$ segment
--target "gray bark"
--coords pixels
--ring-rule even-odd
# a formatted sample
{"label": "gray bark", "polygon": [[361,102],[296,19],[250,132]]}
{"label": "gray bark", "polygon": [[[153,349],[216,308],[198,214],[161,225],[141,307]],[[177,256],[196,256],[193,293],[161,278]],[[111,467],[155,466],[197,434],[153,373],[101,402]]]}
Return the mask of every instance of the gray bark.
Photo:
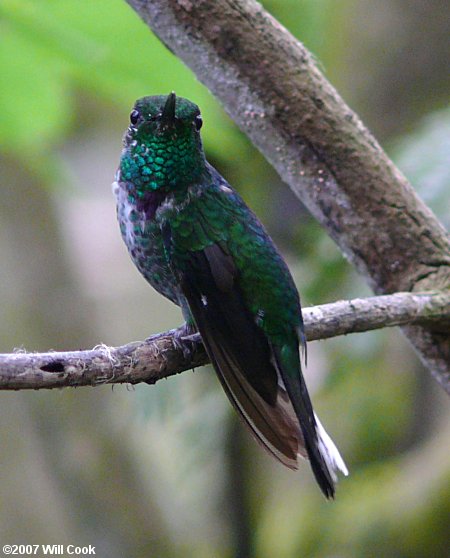
{"label": "gray bark", "polygon": [[[106,383],[128,383],[135,384],[141,382],[154,383],[158,380],[207,363],[208,358],[198,336],[197,342],[174,342],[175,330],[153,336],[143,342],[135,342],[119,347],[98,346],[92,350],[67,352],[29,353],[21,352],[0,355],[0,389],[5,390],[52,388],[73,386],[98,385]],[[434,293],[397,293],[390,295],[336,302],[303,310],[306,334],[308,341],[333,337],[339,335],[405,324],[421,324],[425,326],[450,324],[450,294]]]}

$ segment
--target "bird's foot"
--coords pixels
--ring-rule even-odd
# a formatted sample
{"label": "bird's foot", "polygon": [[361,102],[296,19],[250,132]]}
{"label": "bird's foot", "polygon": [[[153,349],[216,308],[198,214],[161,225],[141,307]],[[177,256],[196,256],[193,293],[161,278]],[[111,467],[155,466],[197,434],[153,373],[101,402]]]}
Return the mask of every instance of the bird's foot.
{"label": "bird's foot", "polygon": [[197,344],[201,342],[201,336],[196,330],[195,325],[186,323],[179,328],[175,331],[172,340],[174,347],[182,351],[183,352],[183,356],[187,359],[191,358],[195,350]]}

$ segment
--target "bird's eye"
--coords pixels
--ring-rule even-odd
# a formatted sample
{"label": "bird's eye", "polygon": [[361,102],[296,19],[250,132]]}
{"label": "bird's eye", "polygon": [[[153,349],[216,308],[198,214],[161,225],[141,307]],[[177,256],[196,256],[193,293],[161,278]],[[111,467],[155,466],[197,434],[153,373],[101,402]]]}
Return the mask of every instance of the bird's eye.
{"label": "bird's eye", "polygon": [[195,126],[197,130],[200,130],[202,126],[203,122],[202,117],[199,115],[198,114],[195,118]]}
{"label": "bird's eye", "polygon": [[131,111],[130,116],[130,121],[132,125],[135,125],[138,121],[140,114],[138,110],[135,109]]}

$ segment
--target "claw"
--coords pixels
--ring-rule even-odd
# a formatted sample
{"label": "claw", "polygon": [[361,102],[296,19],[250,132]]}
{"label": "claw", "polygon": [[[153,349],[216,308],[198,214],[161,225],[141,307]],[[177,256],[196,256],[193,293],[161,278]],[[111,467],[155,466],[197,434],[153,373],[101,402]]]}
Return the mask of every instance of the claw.
{"label": "claw", "polygon": [[200,334],[196,331],[195,326],[185,323],[180,328],[176,330],[173,336],[173,343],[174,347],[182,351],[184,358],[188,359],[192,358],[195,349],[195,345],[201,342],[201,338]]}
{"label": "claw", "polygon": [[197,332],[192,334],[180,337],[180,339],[184,342],[200,343],[202,340],[200,333]]}

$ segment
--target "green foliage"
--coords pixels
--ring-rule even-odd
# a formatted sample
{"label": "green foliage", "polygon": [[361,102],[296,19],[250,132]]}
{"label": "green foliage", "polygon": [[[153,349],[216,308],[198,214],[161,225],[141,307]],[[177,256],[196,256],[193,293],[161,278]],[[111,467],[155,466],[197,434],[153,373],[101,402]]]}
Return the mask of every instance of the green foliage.
{"label": "green foliage", "polygon": [[28,0],[4,0],[0,8],[2,23],[2,40],[0,44],[0,64],[3,83],[8,85],[0,91],[0,112],[6,116],[0,120],[0,140],[4,146],[13,151],[20,157],[27,158],[30,150],[40,153],[51,145],[61,141],[74,122],[77,92],[83,91],[127,114],[136,98],[155,92],[167,93],[173,90],[196,99],[207,114],[215,104],[204,88],[198,83],[186,67],[164,47],[122,0],[101,0],[97,2],[62,0],[43,0],[38,3]]}

